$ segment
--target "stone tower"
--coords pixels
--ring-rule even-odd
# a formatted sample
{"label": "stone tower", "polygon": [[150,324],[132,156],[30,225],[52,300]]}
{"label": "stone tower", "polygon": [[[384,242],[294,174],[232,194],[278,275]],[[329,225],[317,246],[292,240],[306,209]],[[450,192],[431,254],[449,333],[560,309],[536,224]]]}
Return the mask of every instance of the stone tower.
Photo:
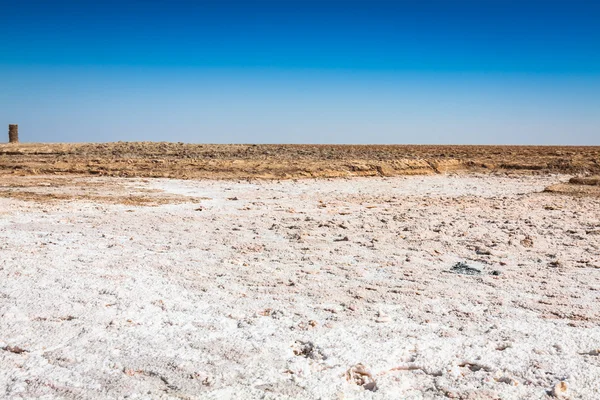
{"label": "stone tower", "polygon": [[9,143],[17,143],[19,142],[18,133],[18,125],[16,124],[9,124]]}

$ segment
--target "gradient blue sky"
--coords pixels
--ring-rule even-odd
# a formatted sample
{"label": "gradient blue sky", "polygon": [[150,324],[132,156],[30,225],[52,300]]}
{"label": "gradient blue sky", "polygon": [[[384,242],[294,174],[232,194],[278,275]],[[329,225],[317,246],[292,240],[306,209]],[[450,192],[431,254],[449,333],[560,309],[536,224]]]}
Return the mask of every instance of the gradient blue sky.
{"label": "gradient blue sky", "polygon": [[523,144],[600,144],[600,1],[569,0],[345,1],[251,1],[126,1],[64,1],[0,0],[0,124],[19,123],[22,141],[64,142],[69,141],[161,140],[206,143],[392,143]]}

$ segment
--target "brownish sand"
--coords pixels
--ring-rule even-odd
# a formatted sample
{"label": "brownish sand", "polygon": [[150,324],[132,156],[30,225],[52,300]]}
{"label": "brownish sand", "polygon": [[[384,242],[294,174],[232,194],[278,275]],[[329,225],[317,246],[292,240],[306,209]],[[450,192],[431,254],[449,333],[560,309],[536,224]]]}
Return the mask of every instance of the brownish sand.
{"label": "brownish sand", "polygon": [[201,145],[147,142],[127,143],[120,142],[96,144],[0,144],[0,174],[34,175],[41,174],[65,175],[70,174],[131,177],[164,177],[186,179],[246,179],[251,178],[274,179],[290,178],[411,175],[469,171],[474,172],[490,172],[507,171],[527,174],[544,172],[576,174],[600,174],[600,147],[552,146],[501,146],[373,145],[369,146],[349,145]]}

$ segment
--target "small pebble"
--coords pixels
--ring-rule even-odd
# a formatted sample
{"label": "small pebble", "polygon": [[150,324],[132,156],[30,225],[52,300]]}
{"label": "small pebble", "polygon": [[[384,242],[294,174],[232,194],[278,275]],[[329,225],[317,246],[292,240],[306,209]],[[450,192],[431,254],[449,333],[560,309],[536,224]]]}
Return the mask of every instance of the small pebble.
{"label": "small pebble", "polygon": [[559,382],[553,387],[552,391],[552,395],[555,397],[559,398],[563,398],[567,396],[568,392],[568,386],[566,382],[562,381],[560,382]]}
{"label": "small pebble", "polygon": [[378,323],[386,323],[391,321],[392,319],[387,315],[383,313],[379,312],[377,317],[375,321]]}

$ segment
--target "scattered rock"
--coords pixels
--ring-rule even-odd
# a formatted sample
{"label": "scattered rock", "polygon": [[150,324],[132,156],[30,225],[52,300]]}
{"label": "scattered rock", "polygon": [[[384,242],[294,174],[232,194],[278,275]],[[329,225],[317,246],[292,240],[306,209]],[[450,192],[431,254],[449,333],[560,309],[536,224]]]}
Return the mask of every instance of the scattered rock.
{"label": "scattered rock", "polygon": [[519,381],[511,377],[507,376],[503,376],[499,378],[498,377],[497,381],[500,382],[507,384],[511,386],[517,386],[519,385]]}
{"label": "scattered rock", "polygon": [[600,176],[591,176],[587,177],[574,177],[569,180],[569,183],[572,184],[581,185],[600,186]]}
{"label": "scattered rock", "polygon": [[503,351],[507,349],[512,347],[512,344],[508,343],[502,343],[496,347],[496,350],[501,351]]}
{"label": "scattered rock", "polygon": [[392,320],[389,316],[384,313],[380,312],[379,312],[375,321],[378,323],[384,323],[391,322]]}
{"label": "scattered rock", "polygon": [[297,233],[293,233],[289,235],[288,234],[288,239],[291,240],[300,241],[302,240],[302,236],[301,234],[296,232]]}
{"label": "scattered rock", "polygon": [[246,319],[239,320],[237,324],[237,328],[243,329],[256,324],[255,323],[251,318],[244,318]]}
{"label": "scattered rock", "polygon": [[294,354],[297,356],[300,356],[314,360],[319,361],[327,359],[327,356],[323,354],[323,352],[320,348],[316,346],[311,342],[295,341],[294,345],[292,346]]}
{"label": "scattered rock", "polygon": [[490,272],[490,275],[497,276],[499,276],[503,273],[499,270],[494,270]]}
{"label": "scattered rock", "polygon": [[271,308],[267,308],[258,312],[258,315],[263,316],[271,316],[273,312],[273,309]]}
{"label": "scattered rock", "polygon": [[552,396],[559,398],[565,398],[568,394],[568,386],[566,382],[562,381],[560,381],[553,387],[551,392]]}
{"label": "scattered rock", "polygon": [[489,249],[482,247],[477,247],[475,251],[477,255],[492,255],[492,253]]}
{"label": "scattered rock", "polygon": [[306,321],[302,321],[297,324],[297,326],[292,326],[291,329],[296,329],[296,328],[301,330],[306,331],[312,328],[314,328],[318,326],[318,324],[316,321],[312,320],[311,320],[307,322]]}
{"label": "scattered rock", "polygon": [[560,261],[556,260],[557,261],[553,261],[548,264],[550,267],[557,268],[562,266],[562,263]]}
{"label": "scattered rock", "polygon": [[274,319],[279,319],[284,316],[284,312],[280,310],[275,310],[271,308],[267,308],[257,313],[260,316],[271,317]]}
{"label": "scattered rock", "polygon": [[348,236],[344,236],[343,238],[334,239],[335,242],[349,241],[349,240]]}
{"label": "scattered rock", "polygon": [[534,243],[532,238],[528,236],[527,236],[522,240],[520,242],[523,247],[525,247],[529,248],[533,247]]}
{"label": "scattered rock", "polygon": [[459,274],[472,275],[476,275],[481,274],[481,270],[472,267],[463,262],[458,262],[451,268],[451,272]]}
{"label": "scattered rock", "polygon": [[10,352],[17,354],[21,354],[29,351],[17,346],[8,346],[8,345],[6,346],[1,348],[2,350]]}
{"label": "scattered rock", "polygon": [[346,375],[346,380],[351,383],[355,384],[362,387],[367,390],[373,391],[377,391],[377,386],[372,374],[368,371],[366,366],[360,363],[353,366],[347,370]]}

